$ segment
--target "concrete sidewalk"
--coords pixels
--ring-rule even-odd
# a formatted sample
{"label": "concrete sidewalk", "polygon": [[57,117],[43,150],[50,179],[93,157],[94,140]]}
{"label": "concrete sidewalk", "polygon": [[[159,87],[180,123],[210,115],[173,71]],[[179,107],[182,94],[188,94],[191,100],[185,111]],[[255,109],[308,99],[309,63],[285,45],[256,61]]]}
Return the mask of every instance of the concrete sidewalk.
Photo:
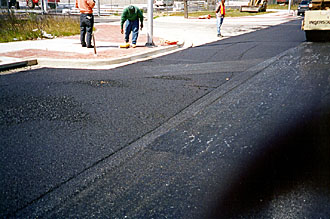
{"label": "concrete sidewalk", "polygon": [[[94,49],[81,47],[80,43],[79,36],[63,37],[52,39],[13,42],[0,44],[0,71],[12,68],[37,64],[42,67],[60,67],[81,68],[106,69],[160,55],[179,49],[200,45],[238,35],[243,34],[283,23],[291,20],[300,19],[293,14],[290,14],[286,11],[276,11],[278,12],[268,14],[242,17],[226,18],[222,27],[223,38],[216,37],[216,23],[215,19],[185,19],[182,17],[161,17],[154,20],[154,47],[146,47],[147,37],[147,20],[144,25],[146,27],[140,32],[136,48],[123,49],[118,46],[124,42],[124,36],[120,32],[120,25],[118,20],[109,22],[109,18],[99,19],[101,21],[95,24],[96,29],[95,33],[97,55],[94,54]],[[164,40],[178,41],[178,45],[164,45]]]}
{"label": "concrete sidewalk", "polygon": [[119,48],[119,45],[124,43],[124,36],[120,32],[120,26],[118,22],[111,24],[103,23],[95,24],[96,31],[94,32],[96,41],[96,55],[93,48],[83,48],[80,44],[79,35],[68,37],[61,37],[53,39],[47,39],[28,41],[23,41],[0,44],[0,65],[4,68],[13,66],[16,62],[19,67],[27,60],[32,64],[37,60],[38,64],[45,67],[62,67],[85,68],[98,68],[115,64],[126,62],[156,54],[160,52],[164,52],[175,49],[183,45],[181,41],[179,45],[171,46],[161,46],[160,38],[154,36],[154,43],[159,46],[151,47],[146,47],[147,38],[145,30],[141,31],[138,40],[136,48]]}

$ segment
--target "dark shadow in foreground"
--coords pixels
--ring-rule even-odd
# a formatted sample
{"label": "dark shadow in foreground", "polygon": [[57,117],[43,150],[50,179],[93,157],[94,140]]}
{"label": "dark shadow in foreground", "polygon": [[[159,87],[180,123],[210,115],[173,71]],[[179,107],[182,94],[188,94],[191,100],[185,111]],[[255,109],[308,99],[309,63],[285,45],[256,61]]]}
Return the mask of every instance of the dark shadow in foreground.
{"label": "dark shadow in foreground", "polygon": [[[304,206],[304,201],[310,202],[308,208],[303,208],[304,212],[299,215],[305,218],[330,218],[330,209],[329,205],[330,201],[330,110],[329,110],[316,112],[303,121],[300,121],[291,127],[289,133],[283,129],[280,138],[273,138],[268,141],[262,143],[267,145],[268,150],[264,151],[251,162],[247,163],[247,167],[240,171],[239,177],[231,184],[226,192],[218,195],[214,202],[216,206],[213,206],[209,218],[264,218],[272,215],[274,211],[283,213],[283,209],[288,209],[298,206]],[[284,206],[274,204],[279,198],[288,195],[287,197],[304,197],[304,193],[306,189],[302,191],[297,188],[307,188],[307,194],[314,194],[310,201],[303,198],[292,198],[291,200],[284,202]],[[284,217],[291,217],[288,214]],[[290,193],[295,195],[289,196]]]}

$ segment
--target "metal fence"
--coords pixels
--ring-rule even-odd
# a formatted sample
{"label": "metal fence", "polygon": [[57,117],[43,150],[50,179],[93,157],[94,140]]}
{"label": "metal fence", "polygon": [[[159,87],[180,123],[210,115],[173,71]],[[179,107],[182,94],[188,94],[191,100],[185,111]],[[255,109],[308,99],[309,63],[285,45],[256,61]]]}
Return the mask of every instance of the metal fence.
{"label": "metal fence", "polygon": [[[61,1],[57,4],[54,4],[52,8],[48,8],[42,7],[41,2],[46,0],[39,0],[39,2],[33,10],[27,7],[27,0],[0,0],[2,10],[12,8],[17,8],[18,4],[22,12],[29,12],[42,13],[46,10],[47,13],[51,12],[52,13],[71,14],[80,13],[75,7],[75,0],[58,0]],[[96,7],[94,11],[99,14],[116,14],[121,13],[124,7],[132,4],[138,6],[146,12],[147,8],[148,0],[96,0]],[[214,10],[215,5],[218,0],[188,0],[188,11],[193,11]],[[175,11],[183,11],[183,0],[175,0],[174,5],[168,6],[168,5],[161,7],[154,7],[154,10]],[[242,4],[247,4],[249,0],[226,0],[226,4],[230,7],[236,6],[238,7]],[[268,4],[276,4],[277,0],[268,0]],[[293,3],[296,3],[302,0],[293,0]],[[97,6],[100,5],[100,8]]]}
{"label": "metal fence", "polygon": [[[110,7],[108,6],[117,7],[124,7],[131,4],[136,5],[143,5],[147,6],[148,2],[148,0],[95,0],[98,5],[98,1],[100,1],[100,5]],[[0,3],[1,8],[15,8],[15,4],[10,4],[11,1],[12,3],[17,2],[21,9],[22,7],[23,9],[27,7],[27,1],[29,0],[1,0],[1,5]],[[216,0],[188,0],[188,5],[200,5],[202,8],[202,5],[215,5]],[[55,5],[58,6],[65,5],[69,5],[74,6],[75,2],[75,0],[60,0],[59,4]],[[36,4],[36,8],[40,7],[43,0],[39,0],[39,4]],[[183,0],[176,0],[175,2],[180,3],[178,4],[183,3]],[[231,1],[236,1],[234,0],[228,0]],[[239,1],[243,1],[245,0],[241,0]]]}

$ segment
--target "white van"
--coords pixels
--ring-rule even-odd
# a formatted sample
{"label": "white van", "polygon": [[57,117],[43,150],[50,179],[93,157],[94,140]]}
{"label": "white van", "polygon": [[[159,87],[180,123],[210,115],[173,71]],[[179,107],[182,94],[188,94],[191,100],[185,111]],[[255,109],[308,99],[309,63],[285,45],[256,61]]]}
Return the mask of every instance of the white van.
{"label": "white van", "polygon": [[174,4],[174,0],[155,0],[154,3],[154,4],[156,7],[163,6],[172,6]]}

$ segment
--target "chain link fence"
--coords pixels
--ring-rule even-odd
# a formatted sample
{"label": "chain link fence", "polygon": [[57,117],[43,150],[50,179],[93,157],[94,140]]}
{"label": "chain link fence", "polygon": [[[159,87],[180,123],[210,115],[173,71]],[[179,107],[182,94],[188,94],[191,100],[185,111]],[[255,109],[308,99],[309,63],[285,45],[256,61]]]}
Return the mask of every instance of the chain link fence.
{"label": "chain link fence", "polygon": [[[1,0],[1,5],[2,11],[10,9],[15,9],[19,12],[40,13],[73,14],[79,14],[79,10],[75,8],[75,0]],[[95,14],[102,15],[116,15],[121,14],[123,8],[129,5],[135,5],[147,12],[148,0],[96,0],[96,5],[94,11]],[[160,5],[154,4],[154,11],[165,11],[169,12],[176,11],[184,11],[184,0],[161,0],[154,0],[154,3],[159,2],[165,2],[164,5]],[[188,11],[198,11],[213,10],[215,9],[215,5],[218,0],[188,0]],[[230,7],[234,6],[238,6],[243,4],[247,4],[249,0],[226,0],[226,5]],[[270,4],[274,4],[277,0],[268,0]]]}
{"label": "chain link fence", "polygon": [[[1,0],[1,9],[14,9],[29,10],[33,10],[37,12],[43,9],[47,9],[47,12],[56,10],[59,13],[66,13],[70,12],[75,13],[74,6],[75,8],[75,0]],[[146,11],[148,2],[148,0],[96,0],[96,9],[98,5],[106,11],[111,12],[111,8],[114,12],[114,13],[118,12],[123,8],[129,5],[136,5],[140,7]],[[160,1],[156,0],[155,2],[164,2],[164,5],[154,5],[154,10],[174,10],[178,11],[183,9],[183,0],[179,0],[175,1],[171,0],[166,0]],[[213,10],[216,0],[188,0],[188,6],[190,10],[202,10],[210,8]],[[48,7],[44,7],[45,4]],[[234,0],[228,0],[231,1],[236,1]]]}

